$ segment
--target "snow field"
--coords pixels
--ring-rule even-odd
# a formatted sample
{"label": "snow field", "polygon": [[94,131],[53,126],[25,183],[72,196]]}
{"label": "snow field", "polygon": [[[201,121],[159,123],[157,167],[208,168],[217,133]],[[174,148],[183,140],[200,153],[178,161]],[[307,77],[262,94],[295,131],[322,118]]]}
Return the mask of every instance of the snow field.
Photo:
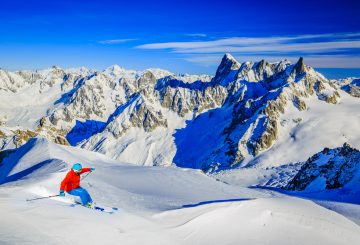
{"label": "snow field", "polygon": [[[26,150],[25,154],[9,156],[8,161],[15,160],[15,165],[8,175],[17,174],[36,165],[40,161],[49,160],[49,163],[13,181],[0,185],[0,244],[161,244],[345,244],[358,244],[360,240],[360,227],[340,214],[329,210],[310,201],[264,191],[225,184],[194,170],[174,168],[146,167],[119,163],[100,154],[77,148],[56,145],[44,139],[38,138],[23,146]],[[95,171],[83,180],[82,186],[87,189],[98,204],[118,207],[119,211],[112,214],[103,213],[78,206],[70,207],[72,197],[45,199],[26,203],[27,198],[57,194],[59,190],[59,184],[73,162],[81,162],[85,166],[95,167]],[[56,170],[51,168],[52,164],[56,165]]]}

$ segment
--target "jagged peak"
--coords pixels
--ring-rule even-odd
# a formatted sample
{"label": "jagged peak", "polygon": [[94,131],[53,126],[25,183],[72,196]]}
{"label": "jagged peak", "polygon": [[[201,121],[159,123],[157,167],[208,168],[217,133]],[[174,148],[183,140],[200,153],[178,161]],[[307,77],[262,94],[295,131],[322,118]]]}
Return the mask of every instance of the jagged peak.
{"label": "jagged peak", "polygon": [[51,68],[55,70],[61,70],[61,68],[59,66],[55,65],[54,64]]}
{"label": "jagged peak", "polygon": [[227,53],[223,56],[223,57],[219,67],[222,67],[220,66],[225,65],[231,63],[232,65],[231,69],[238,69],[240,68],[240,64],[231,54]]}
{"label": "jagged peak", "polygon": [[269,63],[263,59],[261,61],[256,64],[256,68],[261,69],[262,69],[262,70],[266,68],[267,65],[268,67]]}
{"label": "jagged peak", "polygon": [[238,70],[241,66],[241,64],[231,55],[227,53],[223,56],[223,57],[221,61],[220,65],[219,65],[214,78],[214,81],[218,82],[227,78],[230,73],[235,70]]}
{"label": "jagged peak", "polygon": [[235,58],[229,53],[225,53],[223,58],[235,61],[236,62],[237,62]]}
{"label": "jagged peak", "polygon": [[297,74],[302,74],[306,72],[307,71],[306,66],[305,66],[303,57],[300,57],[296,64],[294,66],[294,70],[296,73]]}
{"label": "jagged peak", "polygon": [[291,61],[288,60],[288,59],[284,59],[278,62],[275,62],[275,64],[282,66],[286,66],[291,65]]}

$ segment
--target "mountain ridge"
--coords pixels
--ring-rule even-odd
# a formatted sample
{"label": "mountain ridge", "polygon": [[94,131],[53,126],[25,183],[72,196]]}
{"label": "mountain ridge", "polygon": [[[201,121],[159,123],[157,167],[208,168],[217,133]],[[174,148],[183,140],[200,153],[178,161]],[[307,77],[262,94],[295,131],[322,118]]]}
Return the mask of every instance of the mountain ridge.
{"label": "mountain ridge", "polygon": [[[175,165],[184,167],[199,168],[210,172],[242,166],[254,165],[260,157],[273,148],[281,138],[285,127],[284,120],[298,121],[292,125],[293,130],[302,126],[302,117],[294,114],[307,115],[315,107],[324,106],[341,110],[356,106],[358,102],[356,94],[358,84],[355,79],[343,81],[329,80],[304,63],[303,57],[293,64],[286,60],[274,63],[264,61],[239,63],[231,54],[225,54],[216,72],[214,77],[206,76],[177,75],[161,69],[149,69],[142,71],[127,70],[116,65],[110,67],[101,72],[83,68],[77,69],[63,69],[56,67],[33,73],[26,71],[14,73],[1,70],[0,83],[0,93],[4,94],[3,104],[9,104],[14,95],[24,99],[23,104],[17,108],[3,106],[4,116],[0,120],[3,126],[2,149],[18,147],[34,134],[42,135],[57,143],[77,145],[87,149],[100,152],[119,160],[145,165]],[[17,144],[9,144],[18,134],[14,133],[14,121],[24,122],[18,130],[24,135],[21,140],[16,139]],[[359,135],[351,136],[347,132],[345,137],[351,137],[354,146],[360,145]],[[35,104],[39,105],[35,109],[30,116],[27,110]],[[295,116],[291,119],[282,119],[290,112]],[[328,147],[323,140],[318,147]],[[139,151],[147,153],[136,156]],[[195,145],[197,154],[192,154]],[[354,128],[359,122],[355,120]],[[5,126],[10,122],[11,126]]]}

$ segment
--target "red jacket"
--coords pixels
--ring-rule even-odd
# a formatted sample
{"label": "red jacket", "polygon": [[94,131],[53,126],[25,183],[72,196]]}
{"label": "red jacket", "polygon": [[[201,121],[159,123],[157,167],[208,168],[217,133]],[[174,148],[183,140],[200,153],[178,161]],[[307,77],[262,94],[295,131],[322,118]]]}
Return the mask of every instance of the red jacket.
{"label": "red jacket", "polygon": [[70,191],[79,187],[80,187],[80,175],[86,172],[90,172],[91,171],[90,168],[82,168],[81,172],[79,173],[77,173],[72,169],[68,172],[66,176],[61,183],[60,190],[65,190],[66,192],[70,192]]}

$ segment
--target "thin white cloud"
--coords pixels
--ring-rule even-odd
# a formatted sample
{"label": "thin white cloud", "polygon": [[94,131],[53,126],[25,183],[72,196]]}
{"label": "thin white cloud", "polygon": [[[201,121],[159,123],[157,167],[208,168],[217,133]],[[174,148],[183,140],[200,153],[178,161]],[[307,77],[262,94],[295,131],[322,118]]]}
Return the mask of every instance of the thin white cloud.
{"label": "thin white cloud", "polygon": [[222,58],[222,56],[220,55],[194,55],[196,56],[192,56],[184,57],[183,59],[189,62],[197,64],[206,66],[210,66],[219,64]]}
{"label": "thin white cloud", "polygon": [[254,61],[264,59],[273,62],[286,58],[296,62],[299,56],[304,56],[307,64],[317,67],[327,67],[331,68],[335,67],[354,68],[360,67],[360,56],[350,54],[356,50],[360,51],[360,33],[329,33],[325,34],[318,34],[291,36],[263,37],[237,37],[221,38],[216,40],[200,41],[186,41],[142,44],[142,45],[134,47],[139,49],[164,50],[181,55],[184,60],[206,66],[219,64],[223,53],[231,53],[238,57],[240,61]]}
{"label": "thin white cloud", "polygon": [[335,55],[329,56],[331,55],[327,56],[315,56],[305,57],[305,63],[314,67],[319,68],[360,68],[360,56],[355,56]]}
{"label": "thin white cloud", "polygon": [[277,43],[281,41],[285,41],[289,38],[256,38],[238,37],[229,38],[221,39],[210,41],[202,41],[182,42],[178,42],[156,43],[146,44],[137,46],[136,48],[145,49],[170,49],[181,50],[203,48],[210,48],[226,46],[241,45],[249,45],[269,43]]}
{"label": "thin white cloud", "polygon": [[352,41],[345,41],[323,42],[296,43],[285,43],[287,44],[272,43],[252,45],[242,46],[237,46],[227,45],[210,47],[198,48],[179,48],[173,49],[173,52],[178,53],[222,53],[231,52],[262,53],[287,53],[291,52],[304,53],[325,53],[339,51],[337,50],[360,48],[360,40],[356,40]]}
{"label": "thin white cloud", "polygon": [[[179,53],[209,53],[241,52],[256,53],[290,52],[309,53],[307,52],[325,53],[339,50],[340,49],[347,49],[360,48],[360,33],[332,33],[328,34],[308,35],[275,37],[234,37],[208,41],[177,42],[155,43],[145,44],[137,46],[135,48],[144,49],[168,49],[172,52]],[[331,39],[326,41],[320,39]]]}
{"label": "thin white cloud", "polygon": [[103,44],[116,44],[128,42],[136,40],[137,39],[112,39],[110,40],[106,40],[98,41],[98,43]]}
{"label": "thin white cloud", "polygon": [[[311,55],[309,56],[304,56],[304,62],[308,65],[318,68],[359,68],[360,60],[360,56],[333,55]],[[294,63],[299,59],[299,56],[275,55],[276,56],[256,55],[240,55],[235,57],[239,62],[243,62],[250,61],[255,62],[259,61],[263,59],[269,62],[277,62],[286,59]],[[222,55],[206,54],[202,54],[200,55],[187,56],[182,59],[187,61],[198,65],[207,66],[217,66],[220,62],[222,58]]]}
{"label": "thin white cloud", "polygon": [[189,33],[184,35],[187,35],[185,36],[196,37],[207,37],[207,34],[203,33]]}

